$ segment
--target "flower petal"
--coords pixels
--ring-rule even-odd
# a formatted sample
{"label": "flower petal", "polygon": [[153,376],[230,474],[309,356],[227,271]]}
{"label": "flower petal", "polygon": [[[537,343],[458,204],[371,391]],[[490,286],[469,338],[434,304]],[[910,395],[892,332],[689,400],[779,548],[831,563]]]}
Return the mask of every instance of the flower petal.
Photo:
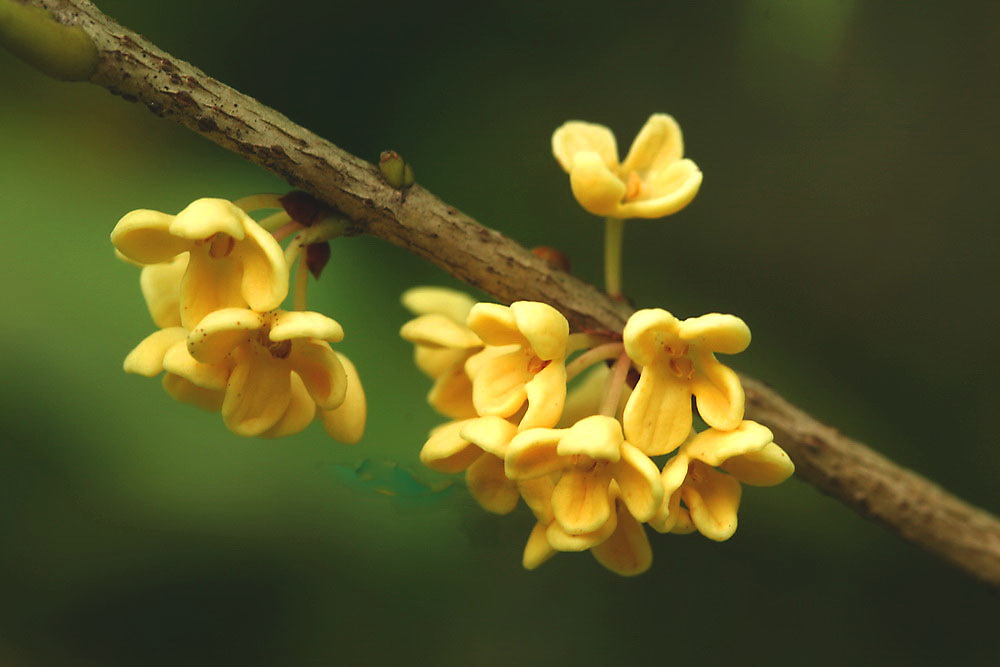
{"label": "flower petal", "polygon": [[172,327],[161,329],[143,339],[126,357],[123,364],[124,371],[149,377],[157,375],[164,370],[163,363],[167,351],[176,343],[185,339],[187,335],[186,330],[181,327]]}
{"label": "flower petal", "polygon": [[249,216],[243,214],[242,219],[246,237],[235,244],[231,256],[242,266],[241,287],[241,295],[254,310],[267,311],[279,308],[288,294],[289,282],[289,272],[282,249],[272,234],[265,230]]}
{"label": "flower petal", "polygon": [[249,338],[256,337],[255,331],[264,326],[264,320],[261,314],[243,308],[227,308],[212,312],[203,318],[188,335],[187,343],[190,354],[199,361],[205,363],[218,363],[239,345],[247,342]]}
{"label": "flower petal", "polygon": [[297,374],[292,373],[290,379],[290,400],[286,411],[274,425],[259,436],[265,438],[277,438],[298,433],[305,429],[314,419],[316,411],[316,405]]}
{"label": "flower petal", "polygon": [[345,397],[342,403],[332,410],[321,410],[321,417],[327,434],[335,440],[344,444],[355,444],[363,437],[367,415],[367,406],[366,397],[360,377],[354,364],[344,355],[338,352],[336,354],[347,376]]}
{"label": "flower petal", "polygon": [[722,469],[731,474],[741,482],[755,486],[772,486],[782,482],[794,473],[794,465],[785,451],[773,442],[769,442],[762,449],[729,459],[721,465]]}
{"label": "flower petal", "polygon": [[563,410],[566,396],[566,372],[564,364],[560,361],[551,363],[536,374],[525,386],[525,390],[528,408],[520,423],[520,427],[524,429],[540,427],[545,428],[554,427],[558,422]]}
{"label": "flower petal", "polygon": [[604,162],[599,154],[594,152],[581,152],[576,154],[570,173],[570,183],[573,194],[578,203],[588,212],[601,216],[617,216],[626,192],[626,186],[621,180]]}
{"label": "flower petal", "polygon": [[[551,507],[551,498],[555,483],[549,474],[519,481],[517,483],[522,497],[537,519],[544,524],[549,524],[554,520]],[[505,464],[505,475],[506,473],[506,462]]]}
{"label": "flower petal", "polygon": [[187,348],[186,341],[179,340],[166,351],[163,360],[163,367],[167,372],[184,378],[199,387],[220,391],[225,389],[232,366],[225,360],[212,364],[201,363],[192,357]]}
{"label": "flower petal", "polygon": [[452,365],[449,371],[440,375],[436,380],[427,397],[428,403],[441,414],[452,419],[465,419],[478,415],[472,400],[473,386],[465,371],[462,364]]}
{"label": "flower petal", "polygon": [[[473,402],[480,415],[506,417],[513,415],[523,404],[527,398],[526,383],[533,378],[527,369],[528,358],[519,348],[511,352],[489,358],[484,362],[473,377]],[[470,358],[470,362],[479,355]]]}
{"label": "flower petal", "polygon": [[609,488],[611,480],[606,471],[597,469],[588,471],[575,467],[570,467],[565,469],[553,492],[552,507],[555,519],[568,534],[591,533],[598,530],[610,519],[612,511]]}
{"label": "flower petal", "polygon": [[499,346],[513,344],[524,345],[526,342],[524,337],[517,328],[517,324],[513,314],[508,307],[491,303],[477,303],[472,307],[467,318],[466,324],[486,345]]}
{"label": "flower petal", "polygon": [[621,460],[612,467],[612,474],[620,488],[621,498],[631,515],[641,522],[649,521],[661,506],[664,495],[659,469],[655,463],[637,448],[628,443],[623,443],[621,450]]}
{"label": "flower petal", "polygon": [[478,458],[483,454],[481,449],[461,437],[461,431],[468,420],[450,422],[436,428],[431,432],[430,436],[421,449],[419,456],[422,463],[434,470],[445,473],[457,473],[465,470]]}
{"label": "flower petal", "polygon": [[415,344],[448,348],[480,348],[483,344],[476,334],[462,323],[457,323],[445,315],[435,314],[426,314],[413,319],[404,324],[400,331],[400,335],[403,339]]}
{"label": "flower petal", "polygon": [[532,570],[538,567],[548,560],[557,553],[549,544],[546,537],[546,527],[541,523],[536,523],[525,546],[522,558],[522,564],[525,569]]}
{"label": "flower petal", "polygon": [[166,262],[181,253],[190,249],[191,242],[186,239],[176,237],[170,233],[169,229],[174,217],[157,211],[142,209],[130,212],[120,219],[111,234],[111,240],[115,247],[126,257],[141,264],[154,264]]}
{"label": "flower petal", "polygon": [[181,318],[183,325],[190,329],[194,328],[204,317],[216,311],[231,308],[244,308],[248,305],[241,292],[240,283],[241,273],[238,264],[230,257],[214,258],[210,256],[208,245],[192,246],[189,258],[189,264],[182,280],[180,296]]}
{"label": "flower petal", "polygon": [[617,420],[611,417],[599,415],[594,415],[581,420],[565,431],[559,443],[557,451],[560,456],[569,457],[582,455],[598,461],[618,462],[621,457],[621,450],[624,440],[621,426]]}
{"label": "flower petal", "polygon": [[708,425],[719,429],[728,430],[737,428],[744,416],[745,394],[738,376],[733,370],[720,363],[710,351],[700,350],[691,357],[694,364],[695,372],[690,382],[690,390],[694,394],[699,414]]}
{"label": "flower petal", "polygon": [[759,451],[773,441],[773,434],[768,428],[754,421],[746,420],[740,423],[736,429],[729,431],[710,429],[699,433],[683,446],[685,454],[716,468],[732,458]]}
{"label": "flower petal", "polygon": [[686,342],[701,349],[716,353],[735,354],[744,351],[751,341],[751,333],[749,328],[743,320],[733,315],[715,313],[711,313],[697,317],[685,319],[679,326],[679,336]]}
{"label": "flower petal", "polygon": [[274,426],[286,412],[291,398],[290,380],[291,372],[286,364],[237,348],[236,363],[228,382],[222,408],[222,416],[227,427],[236,434],[246,436],[258,436]]}
{"label": "flower petal", "polygon": [[535,355],[544,360],[560,360],[566,358],[569,329],[567,320],[559,311],[545,303],[524,301],[511,303],[510,309],[518,329],[528,342]]}
{"label": "flower petal", "polygon": [[649,365],[666,354],[665,346],[681,347],[682,343],[679,339],[680,322],[670,313],[662,309],[641,309],[631,315],[623,330],[623,340],[628,356],[641,366]]}
{"label": "flower petal", "polygon": [[464,326],[469,313],[475,302],[473,298],[462,292],[444,287],[415,287],[404,292],[401,299],[404,306],[415,315],[437,314],[445,316],[453,322]]}
{"label": "flower petal", "polygon": [[245,235],[243,219],[247,214],[227,200],[215,198],[201,198],[191,203],[174,217],[170,225],[170,233],[179,238],[194,240],[206,240],[218,233],[225,234],[238,241],[243,239]]}
{"label": "flower petal", "polygon": [[207,411],[216,412],[220,410],[224,400],[225,391],[206,389],[195,385],[186,379],[169,373],[163,375],[162,383],[163,387],[168,394],[176,400],[199,407]]}
{"label": "flower petal", "polygon": [[319,408],[323,410],[332,410],[342,405],[345,400],[347,391],[347,374],[338,356],[325,341],[314,339],[295,339],[292,344],[292,348],[287,358],[288,367],[299,375]]}
{"label": "flower petal", "polygon": [[338,342],[343,339],[344,333],[340,324],[333,319],[316,312],[306,311],[289,311],[279,310],[274,313],[269,335],[270,340],[277,342],[299,338],[313,338],[326,341]]}
{"label": "flower petal", "polygon": [[451,372],[456,364],[464,364],[468,357],[467,350],[456,350],[444,348],[434,348],[417,344],[414,349],[414,363],[421,371],[430,377],[435,379],[446,373]]}
{"label": "flower petal", "polygon": [[144,266],[140,276],[140,287],[148,309],[153,320],[160,328],[164,328],[181,325],[180,310],[180,286],[188,264],[188,255],[184,252],[167,262]]}
{"label": "flower petal", "polygon": [[489,512],[497,514],[507,514],[514,510],[520,497],[517,485],[506,477],[504,473],[504,460],[486,452],[471,464],[466,471],[466,483],[472,495],[483,509]]}
{"label": "flower petal", "polygon": [[654,363],[643,368],[639,380],[624,409],[623,418],[626,440],[648,455],[655,456],[671,452],[689,435],[692,423],[691,394],[688,384],[674,376],[668,364]]}
{"label": "flower petal", "polygon": [[465,421],[461,433],[462,438],[472,443],[484,451],[502,460],[506,454],[510,443],[518,432],[518,427],[501,418],[488,416]]}
{"label": "flower petal", "polygon": [[574,164],[576,155],[582,152],[589,152],[597,154],[602,163],[610,169],[616,169],[618,165],[618,156],[616,140],[610,129],[603,125],[578,121],[568,121],[554,131],[552,138],[552,148],[554,156],[565,171],[570,172]]}
{"label": "flower petal", "polygon": [[632,517],[622,503],[616,503],[617,527],[609,538],[591,549],[591,553],[599,563],[612,572],[624,576],[635,576],[648,570],[652,563],[652,549],[642,524]]}
{"label": "flower petal", "polygon": [[565,467],[569,462],[557,454],[557,445],[564,432],[556,429],[536,428],[519,432],[510,442],[505,459],[506,476],[515,480],[526,480],[555,472]]}
{"label": "flower petal", "polygon": [[683,140],[680,128],[675,120],[668,114],[658,113],[650,116],[635,138],[626,157],[621,166],[621,173],[637,172],[644,177],[647,172],[661,170],[681,159],[683,155]]}
{"label": "flower petal", "polygon": [[546,534],[549,543],[554,550],[565,552],[575,552],[587,550],[607,540],[614,532],[618,524],[618,517],[612,512],[606,522],[597,530],[589,533],[571,534],[565,531],[557,521],[553,521],[548,527]]}
{"label": "flower petal", "polygon": [[737,513],[741,496],[741,488],[739,482],[732,476],[719,472],[699,461],[692,461],[689,470],[688,477],[681,489],[682,499],[687,506],[693,523],[700,533],[712,540],[725,541],[733,535],[737,527]]}
{"label": "flower petal", "polygon": [[621,203],[614,217],[627,218],[641,218],[654,219],[677,213],[691,203],[698,192],[703,179],[703,174],[691,160],[684,160],[673,165],[653,181],[642,185],[639,198]]}

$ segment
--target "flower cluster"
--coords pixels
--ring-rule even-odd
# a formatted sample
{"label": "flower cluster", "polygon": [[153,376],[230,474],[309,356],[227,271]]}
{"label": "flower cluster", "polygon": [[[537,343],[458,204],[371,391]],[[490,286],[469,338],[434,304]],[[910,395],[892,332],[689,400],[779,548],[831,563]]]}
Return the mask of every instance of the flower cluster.
{"label": "flower cluster", "polygon": [[[403,303],[417,316],[402,327],[401,336],[415,345],[416,364],[436,382],[428,398],[433,407],[452,420],[434,429],[420,452],[423,463],[445,473],[465,472],[469,492],[485,510],[506,515],[523,499],[538,520],[524,551],[524,567],[534,568],[559,551],[591,551],[600,564],[622,575],[640,574],[651,566],[652,552],[642,524],[647,523],[659,532],[686,533],[697,531],[714,540],[727,540],[735,531],[742,484],[765,486],[780,483],[793,472],[792,463],[765,426],[743,419],[744,395],[737,374],[717,360],[716,355],[738,353],[748,346],[751,333],[741,319],[715,313],[680,321],[664,309],[637,310],[620,336],[570,332],[566,318],[546,304],[522,301],[506,306],[478,302],[445,288],[415,288],[404,294]],[[708,427],[698,432],[693,427],[696,415]],[[675,454],[660,465],[656,457]],[[569,393],[568,382],[581,375]]]}
{"label": "flower cluster", "polygon": [[[284,210],[258,224],[247,211],[282,207],[282,198],[259,195],[235,202],[210,198],[196,200],[174,216],[151,210],[132,210],[119,221],[110,237],[117,251],[124,258],[143,266],[140,283],[151,317],[158,328],[129,353],[124,362],[125,371],[151,377],[164,373],[163,386],[174,399],[221,413],[225,426],[242,436],[278,437],[301,432],[315,419],[321,419],[329,435],[350,444],[361,439],[366,417],[366,402],[359,376],[353,364],[329,345],[343,339],[342,325],[327,316],[304,309],[304,292],[308,252],[318,235],[305,228],[314,220],[296,220]],[[289,291],[291,266],[300,255],[295,309],[281,309]],[[299,232],[284,252],[278,239]]]}

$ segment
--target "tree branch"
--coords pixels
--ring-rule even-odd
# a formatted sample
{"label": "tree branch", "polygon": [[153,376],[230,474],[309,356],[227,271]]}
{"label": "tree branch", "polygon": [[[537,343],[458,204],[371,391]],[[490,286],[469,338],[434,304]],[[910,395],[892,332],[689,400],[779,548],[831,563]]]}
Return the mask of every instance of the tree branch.
{"label": "tree branch", "polygon": [[[353,232],[375,235],[410,251],[505,302],[521,299],[547,302],[564,313],[574,328],[620,330],[632,310],[572,276],[555,270],[504,235],[486,228],[417,185],[402,194],[388,185],[373,165],[351,155],[253,99],[209,77],[190,64],[175,58],[110,19],[87,0],[27,0],[27,4],[48,9],[59,23],[80,27],[97,47],[99,62],[89,80],[128,100],[141,102],[157,115],[172,119],[272,172],[330,205],[354,222]],[[901,537],[923,547],[994,588],[1000,590],[1000,520],[968,504],[920,476],[897,465],[796,408],[758,380],[742,376],[747,396],[747,416],[768,425],[796,465],[796,475],[863,515],[885,525]]]}

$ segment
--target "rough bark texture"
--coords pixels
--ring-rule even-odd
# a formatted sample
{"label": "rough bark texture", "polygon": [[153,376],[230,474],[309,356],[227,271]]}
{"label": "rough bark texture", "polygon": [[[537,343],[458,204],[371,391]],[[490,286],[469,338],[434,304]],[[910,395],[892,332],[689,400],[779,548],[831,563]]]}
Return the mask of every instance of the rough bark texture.
{"label": "rough bark texture", "polygon": [[[175,121],[276,174],[332,206],[353,222],[354,232],[374,235],[407,249],[505,302],[521,299],[547,302],[564,313],[576,329],[620,330],[632,310],[573,277],[555,270],[504,235],[482,226],[417,185],[404,195],[384,182],[375,166],[347,153],[271,109],[209,77],[196,68],[165,53],[140,36],[120,26],[86,0],[29,0],[28,4],[44,7],[60,22],[83,27],[100,51],[100,63],[91,81],[128,100],[140,102],[156,114]],[[743,377],[747,395],[747,416],[769,426],[797,466],[797,475],[817,488],[995,588],[1000,589],[1000,523],[994,516],[971,506],[918,475],[895,464],[860,443],[811,418],[758,380]]]}

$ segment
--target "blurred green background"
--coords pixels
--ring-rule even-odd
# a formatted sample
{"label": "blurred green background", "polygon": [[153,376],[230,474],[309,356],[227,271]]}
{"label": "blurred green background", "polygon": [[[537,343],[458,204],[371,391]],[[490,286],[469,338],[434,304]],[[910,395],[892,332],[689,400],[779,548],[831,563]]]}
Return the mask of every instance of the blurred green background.
{"label": "blurred green background", "polygon": [[[6,235],[0,247],[0,277],[9,297],[0,328],[2,443],[0,447],[0,665],[565,664],[626,664],[646,660],[692,664],[989,664],[998,654],[996,599],[981,586],[797,480],[745,493],[739,532],[729,542],[653,534],[654,570],[628,581],[609,574],[585,554],[562,554],[536,572],[521,571],[520,554],[532,522],[526,511],[498,518],[478,510],[460,484],[428,496],[421,484],[441,479],[420,468],[415,454],[437,418],[421,399],[428,388],[396,333],[407,316],[397,297],[408,285],[456,284],[439,270],[373,238],[341,239],[309,304],[345,324],[344,350],[359,366],[369,395],[370,423],[364,442],[350,448],[330,441],[319,427],[281,441],[245,440],[226,432],[217,416],[169,401],[157,382],[121,372],[122,358],[153,327],[139,295],[136,269],[114,260],[107,235],[121,214],[139,207],[175,212],[195,198],[284,190],[282,181],[202,139],[92,85],[56,83],[0,52],[0,210]],[[599,279],[602,226],[576,206],[548,147],[551,131],[570,118],[613,127],[624,151],[650,112],[672,112],[684,129],[688,153],[706,174],[695,204],[667,221],[631,223],[627,231],[625,285],[640,306],[664,306],[680,316],[732,311],[750,323],[755,341],[732,365],[768,382],[812,413],[990,511],[1000,510],[997,387],[998,188],[1000,4],[842,1],[646,2],[342,3],[338,2],[144,3],[104,0],[105,11],[162,46],[367,160],[392,147],[412,161],[421,184],[479,220],[530,245],[553,244],[569,253],[580,276]],[[378,478],[373,484],[354,471],[366,459]]]}

